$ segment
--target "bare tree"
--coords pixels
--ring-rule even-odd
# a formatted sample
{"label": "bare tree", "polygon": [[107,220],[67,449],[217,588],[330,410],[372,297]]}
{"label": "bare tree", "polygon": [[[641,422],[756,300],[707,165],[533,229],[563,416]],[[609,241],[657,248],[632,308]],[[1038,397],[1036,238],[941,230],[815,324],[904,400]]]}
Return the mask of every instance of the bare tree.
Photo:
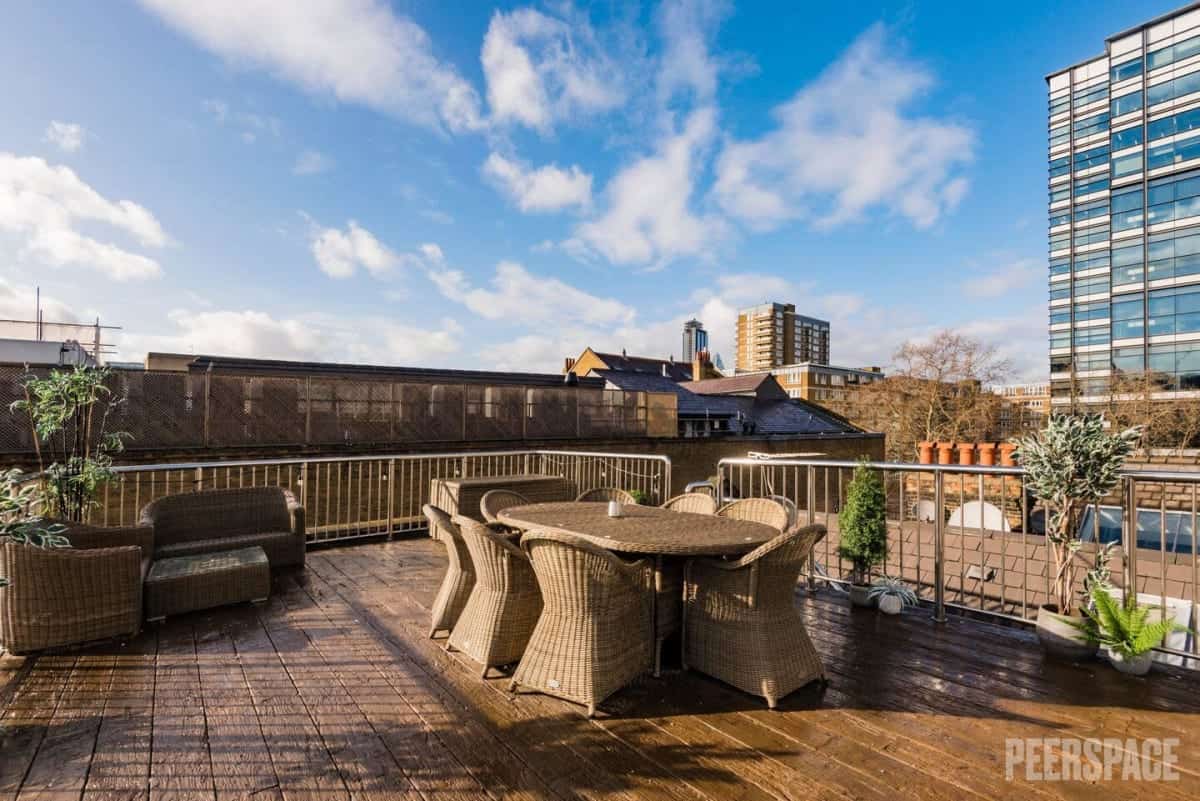
{"label": "bare tree", "polygon": [[1178,449],[1194,447],[1200,439],[1200,398],[1189,398],[1173,394],[1167,395],[1171,377],[1154,371],[1133,372],[1113,375],[1105,415],[1116,428],[1122,429],[1139,426],[1144,430],[1142,444],[1147,447]]}
{"label": "bare tree", "polygon": [[908,461],[914,458],[920,441],[975,441],[993,439],[999,436],[1001,399],[988,388],[1006,379],[1010,372],[1009,362],[999,357],[993,346],[950,330],[943,330],[926,340],[905,342],[895,353],[886,379],[863,386],[833,409],[866,429],[885,433],[887,453],[890,459]]}

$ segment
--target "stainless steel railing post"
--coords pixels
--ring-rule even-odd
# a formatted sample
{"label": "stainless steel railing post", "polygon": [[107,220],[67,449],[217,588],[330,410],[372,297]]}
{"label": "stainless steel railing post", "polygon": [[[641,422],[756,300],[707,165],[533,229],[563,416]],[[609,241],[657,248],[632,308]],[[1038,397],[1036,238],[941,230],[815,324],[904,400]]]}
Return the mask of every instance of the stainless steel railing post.
{"label": "stainless steel railing post", "polygon": [[934,605],[933,621],[940,624],[946,622],[945,603],[944,558],[944,526],[945,522],[944,507],[944,473],[941,469],[934,472],[935,503],[934,518]]}

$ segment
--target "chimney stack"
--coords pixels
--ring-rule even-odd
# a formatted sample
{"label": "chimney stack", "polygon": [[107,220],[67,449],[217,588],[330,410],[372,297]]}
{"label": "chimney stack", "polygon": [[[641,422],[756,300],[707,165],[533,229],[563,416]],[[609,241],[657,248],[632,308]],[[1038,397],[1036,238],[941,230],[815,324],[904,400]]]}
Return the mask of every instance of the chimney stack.
{"label": "chimney stack", "polygon": [[565,357],[564,364],[564,373],[570,372],[576,362],[576,359],[571,357]]}

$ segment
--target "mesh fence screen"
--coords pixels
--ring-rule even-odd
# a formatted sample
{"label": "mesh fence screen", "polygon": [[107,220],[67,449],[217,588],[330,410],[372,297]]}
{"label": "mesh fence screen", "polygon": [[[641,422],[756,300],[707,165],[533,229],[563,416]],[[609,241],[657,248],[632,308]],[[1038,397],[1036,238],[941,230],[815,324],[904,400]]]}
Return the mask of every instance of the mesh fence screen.
{"label": "mesh fence screen", "polygon": [[[127,449],[137,451],[254,446],[387,444],[651,436],[673,436],[676,428],[674,395],[592,389],[391,382],[328,378],[273,377],[120,370],[112,372],[108,430],[128,433]],[[0,366],[0,453],[30,453],[33,448],[27,417],[8,408],[23,396],[22,383],[29,374],[44,375],[49,371],[30,371],[18,366]]]}

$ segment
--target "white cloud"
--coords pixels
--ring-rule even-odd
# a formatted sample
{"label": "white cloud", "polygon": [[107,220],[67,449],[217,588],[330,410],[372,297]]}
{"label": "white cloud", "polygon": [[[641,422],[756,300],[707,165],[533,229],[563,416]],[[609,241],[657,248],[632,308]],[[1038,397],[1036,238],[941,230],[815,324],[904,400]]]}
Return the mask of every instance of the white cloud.
{"label": "white cloud", "polygon": [[963,291],[971,297],[990,298],[998,297],[1022,288],[1044,275],[1045,266],[1033,259],[1026,258],[1017,260],[993,270],[972,277],[963,282]]}
{"label": "white cloud", "polygon": [[130,237],[143,247],[162,248],[169,240],[160,223],[149,210],[129,200],[111,201],[84,182],[69,167],[49,165],[44,159],[0,152],[0,230],[15,233],[21,243],[21,254],[52,266],[75,266],[96,270],[118,281],[159,277],[162,269],[154,259],[77,230],[81,224],[91,229],[98,224]]}
{"label": "white cloud", "polygon": [[720,67],[718,60],[711,51],[711,42],[720,23],[729,12],[728,3],[717,0],[674,0],[664,3],[659,9],[657,21],[664,47],[657,79],[657,92],[660,105],[665,107],[679,94],[686,95],[685,99],[701,104],[709,103],[716,92]]}
{"label": "white cloud", "polygon": [[360,266],[377,277],[387,273],[400,262],[399,256],[382,243],[369,231],[351,219],[344,230],[333,228],[324,228],[314,225],[310,233],[310,243],[311,251],[320,269],[332,278],[350,278]]}
{"label": "white cloud", "polygon": [[81,149],[84,143],[87,132],[81,124],[69,123],[53,120],[48,126],[45,133],[45,140],[55,145],[64,152],[73,153]]}
{"label": "white cloud", "polygon": [[119,343],[121,358],[141,359],[147,351],[157,351],[294,360],[309,360],[379,364],[436,364],[459,349],[462,330],[453,320],[443,320],[435,327],[419,327],[400,324],[390,319],[370,316],[347,318],[328,315],[305,315],[293,317],[279,317],[260,310],[231,310],[195,311],[179,309],[167,313],[171,331],[155,334],[126,334]]}
{"label": "white cloud", "polygon": [[676,257],[702,255],[721,234],[721,222],[710,216],[699,216],[692,211],[690,204],[703,151],[709,144],[715,131],[715,111],[709,106],[690,113],[681,132],[665,137],[656,151],[623,168],[605,187],[606,210],[599,216],[578,226],[573,237],[617,264],[662,264]]}
{"label": "white cloud", "polygon": [[437,59],[427,32],[407,17],[397,15],[383,0],[306,0],[297,3],[269,0],[140,0],[142,5],[195,42],[235,64],[262,68],[313,93],[329,94],[342,101],[363,105],[413,123],[459,131],[482,127],[477,91],[451,65]]}
{"label": "white cloud", "polygon": [[221,126],[229,125],[239,130],[239,137],[247,144],[254,144],[260,135],[267,134],[277,138],[281,135],[282,123],[277,117],[250,111],[232,109],[226,101],[219,99],[205,99],[202,104],[203,109]]}
{"label": "white cloud", "polygon": [[575,164],[565,170],[552,163],[535,169],[492,152],[483,165],[483,174],[492,181],[515,202],[522,212],[539,212],[556,211],[573,206],[588,207],[591,202],[592,176],[584,172]]}
{"label": "white cloud", "polygon": [[884,26],[876,25],[864,32],[836,62],[774,112],[778,127],[756,140],[728,141],[718,161],[715,195],[723,209],[755,229],[771,229],[793,218],[809,218],[822,228],[862,218],[873,207],[907,218],[919,228],[929,227],[958,204],[967,190],[967,181],[954,170],[971,159],[975,136],[968,126],[910,112],[909,106],[930,88],[934,79],[925,69],[896,55],[896,43],[888,40]]}
{"label": "white cloud", "polygon": [[600,297],[581,290],[558,279],[531,274],[519,263],[503,261],[498,264],[489,289],[473,287],[468,278],[460,270],[431,267],[428,274],[444,297],[464,305],[487,320],[504,320],[527,326],[550,324],[620,324],[633,322],[635,313],[632,308],[614,299]]}
{"label": "white cloud", "polygon": [[601,44],[586,17],[568,13],[568,19],[559,19],[530,8],[521,8],[508,13],[498,11],[493,14],[481,49],[481,59],[487,87],[487,96],[493,119],[524,125],[547,134],[556,120],[613,109],[625,101],[625,90],[621,81],[621,65],[609,55],[611,48]]}
{"label": "white cloud", "polygon": [[300,175],[312,175],[330,170],[333,166],[332,159],[315,150],[306,150],[299,154],[292,169],[293,174]]}

